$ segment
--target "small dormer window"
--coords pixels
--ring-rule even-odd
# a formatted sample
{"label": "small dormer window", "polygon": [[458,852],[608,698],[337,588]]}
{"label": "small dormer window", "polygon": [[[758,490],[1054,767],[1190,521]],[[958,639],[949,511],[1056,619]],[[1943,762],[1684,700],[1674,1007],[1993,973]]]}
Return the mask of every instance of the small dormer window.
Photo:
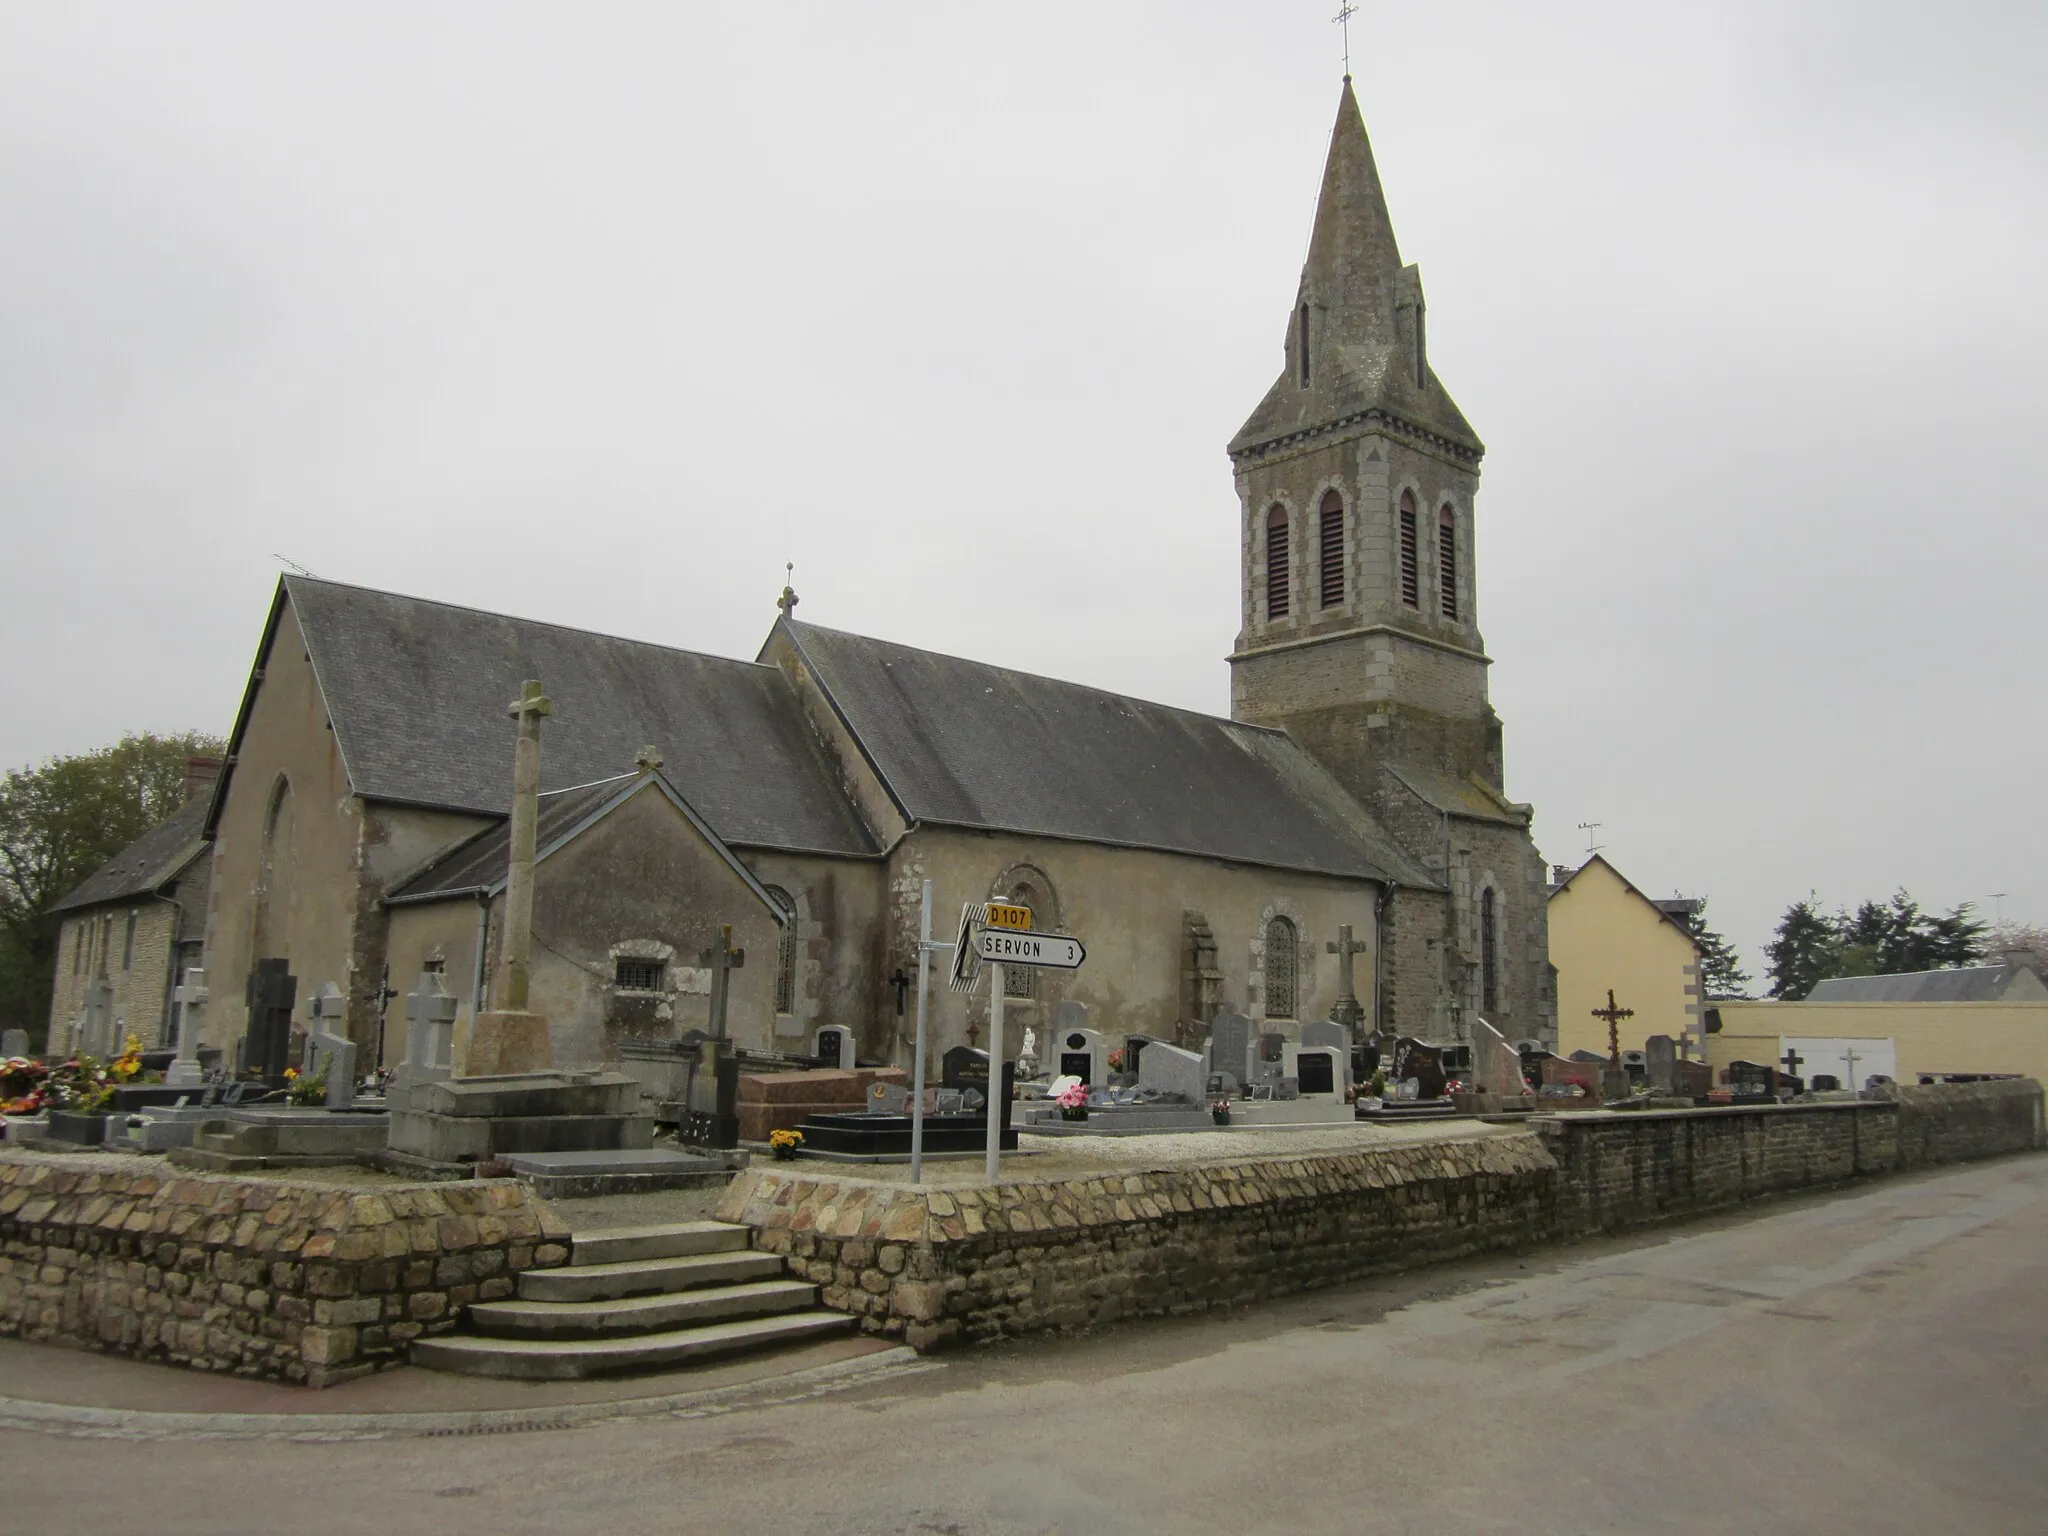
{"label": "small dormer window", "polygon": [[621,957],[615,961],[615,988],[620,991],[654,992],[663,990],[665,979],[665,962],[655,959]]}

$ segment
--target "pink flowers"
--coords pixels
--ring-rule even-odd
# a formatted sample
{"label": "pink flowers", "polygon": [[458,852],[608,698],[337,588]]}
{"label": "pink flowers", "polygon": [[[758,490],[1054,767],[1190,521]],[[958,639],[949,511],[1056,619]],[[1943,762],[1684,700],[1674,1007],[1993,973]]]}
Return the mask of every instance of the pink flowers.
{"label": "pink flowers", "polygon": [[1084,1107],[1087,1101],[1087,1090],[1084,1084],[1073,1082],[1056,1094],[1055,1101],[1062,1109],[1072,1110]]}

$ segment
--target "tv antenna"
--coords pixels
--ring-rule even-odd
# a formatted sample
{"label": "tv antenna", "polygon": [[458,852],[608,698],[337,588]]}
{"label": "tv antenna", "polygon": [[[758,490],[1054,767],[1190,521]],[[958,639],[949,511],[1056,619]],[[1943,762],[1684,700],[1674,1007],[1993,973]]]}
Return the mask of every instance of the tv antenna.
{"label": "tv antenna", "polygon": [[1588,836],[1587,852],[1589,856],[1599,853],[1605,845],[1598,844],[1595,834],[1604,827],[1604,823],[1596,821],[1577,823],[1579,830],[1586,832]]}
{"label": "tv antenna", "polygon": [[312,571],[299,563],[279,553],[274,552],[272,558],[299,575],[314,579],[318,579]]}

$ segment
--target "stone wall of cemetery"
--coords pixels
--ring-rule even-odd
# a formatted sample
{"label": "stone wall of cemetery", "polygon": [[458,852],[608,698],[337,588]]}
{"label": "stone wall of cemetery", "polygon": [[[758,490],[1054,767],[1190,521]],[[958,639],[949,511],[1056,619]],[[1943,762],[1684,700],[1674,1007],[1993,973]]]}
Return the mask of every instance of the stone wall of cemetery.
{"label": "stone wall of cemetery", "polygon": [[773,1163],[743,1173],[728,1190],[717,1216],[754,1226],[758,1248],[786,1255],[794,1273],[821,1285],[823,1302],[921,1350],[1248,1302],[1487,1251],[1576,1238],[1727,1208],[1755,1199],[1908,1168],[2043,1147],[2040,1085],[2030,1082],[1902,1091],[1900,1100],[1536,1117],[1525,1129],[1479,1138],[1062,1180],[1019,1179],[990,1188],[916,1189]]}
{"label": "stone wall of cemetery", "polygon": [[323,1386],[402,1361],[410,1339],[451,1328],[469,1302],[510,1296],[517,1271],[567,1262],[567,1230],[546,1206],[513,1180],[365,1190],[194,1175],[104,1157],[0,1156],[0,1335],[79,1346],[202,1369]]}

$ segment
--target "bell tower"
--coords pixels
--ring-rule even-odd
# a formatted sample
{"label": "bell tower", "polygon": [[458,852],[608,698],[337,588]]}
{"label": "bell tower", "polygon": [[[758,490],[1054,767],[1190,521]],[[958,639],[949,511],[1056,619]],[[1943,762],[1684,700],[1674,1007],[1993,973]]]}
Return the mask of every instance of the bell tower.
{"label": "bell tower", "polygon": [[1463,1036],[1462,1020],[1474,1010],[1507,1027],[1510,1039],[1541,1037],[1542,1000],[1549,992],[1541,862],[1529,838],[1530,809],[1506,800],[1500,721],[1488,700],[1488,659],[1477,621],[1475,505],[1484,446],[1431,367],[1420,269],[1403,263],[1350,77],[1345,78],[1305,261],[1287,318],[1282,372],[1229,445],[1241,515],[1241,624],[1231,658],[1233,717],[1288,731],[1443,879],[1450,905],[1426,916],[1415,893],[1402,893],[1388,970],[1405,975],[1395,1026]]}

